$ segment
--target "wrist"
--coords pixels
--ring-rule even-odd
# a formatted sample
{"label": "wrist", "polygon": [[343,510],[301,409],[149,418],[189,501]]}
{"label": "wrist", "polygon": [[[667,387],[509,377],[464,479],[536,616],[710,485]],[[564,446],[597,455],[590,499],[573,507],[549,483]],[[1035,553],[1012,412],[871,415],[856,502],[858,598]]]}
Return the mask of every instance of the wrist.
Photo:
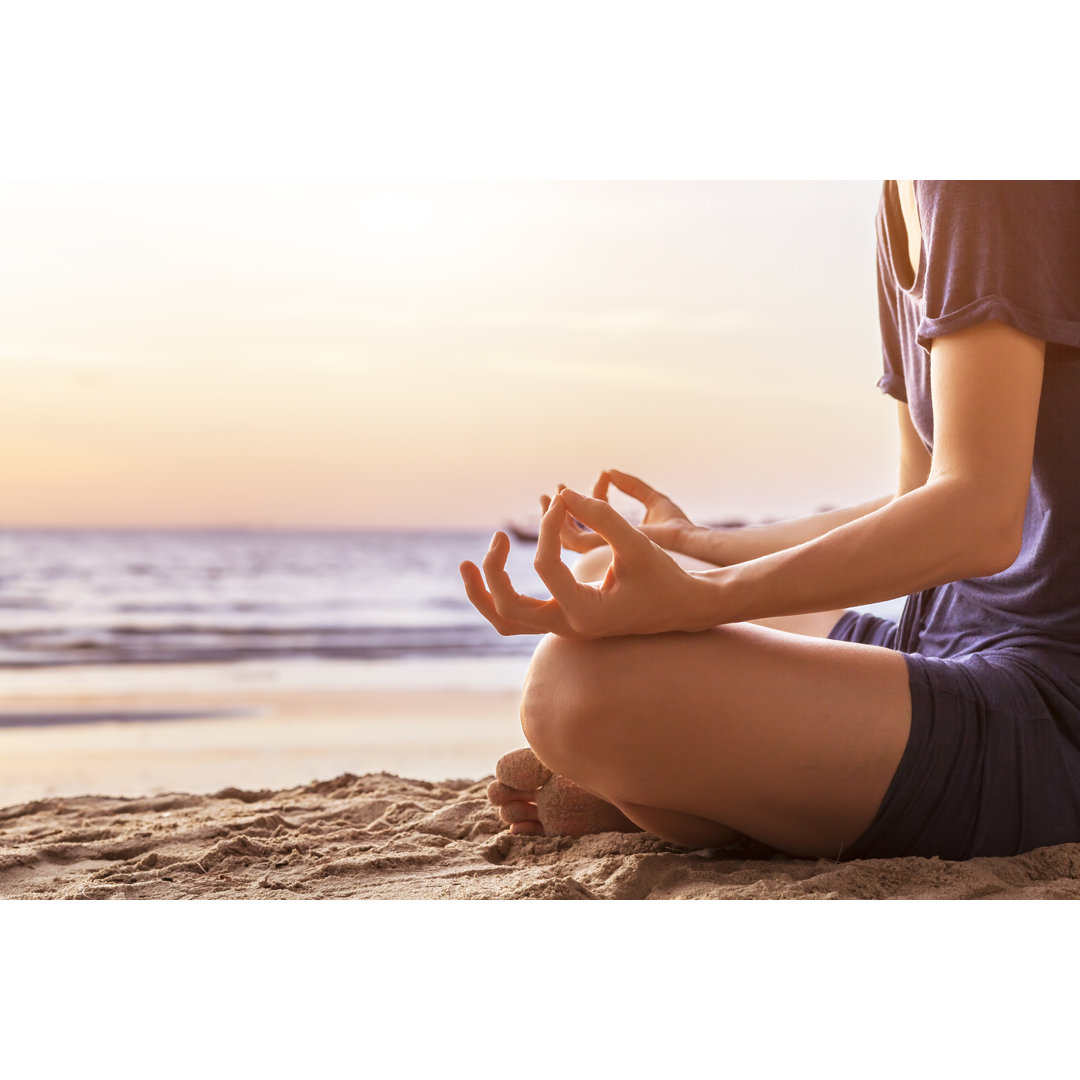
{"label": "wrist", "polygon": [[689,624],[686,629],[692,632],[696,632],[739,620],[732,608],[731,573],[727,568],[722,567],[714,570],[692,572],[690,576],[694,579],[693,602],[688,606]]}
{"label": "wrist", "polygon": [[688,523],[679,539],[679,553],[718,566],[725,566],[738,561],[732,550],[731,535],[727,531]]}
{"label": "wrist", "polygon": [[711,531],[706,527],[687,522],[678,527],[673,539],[673,549],[680,554],[695,558],[701,558],[703,550],[707,542],[707,534]]}

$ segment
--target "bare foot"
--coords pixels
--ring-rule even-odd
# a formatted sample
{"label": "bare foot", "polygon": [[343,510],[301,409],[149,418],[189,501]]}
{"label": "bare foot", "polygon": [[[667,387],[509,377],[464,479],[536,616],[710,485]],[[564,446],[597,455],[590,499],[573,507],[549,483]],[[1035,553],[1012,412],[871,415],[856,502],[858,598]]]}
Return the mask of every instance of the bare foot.
{"label": "bare foot", "polygon": [[510,825],[510,832],[515,835],[555,835],[578,836],[607,831],[634,832],[642,831],[614,806],[587,792],[564,777],[556,776],[540,762],[531,749],[526,747],[503,756],[496,765],[496,779],[488,786],[488,797],[493,804],[499,807],[501,819]]}

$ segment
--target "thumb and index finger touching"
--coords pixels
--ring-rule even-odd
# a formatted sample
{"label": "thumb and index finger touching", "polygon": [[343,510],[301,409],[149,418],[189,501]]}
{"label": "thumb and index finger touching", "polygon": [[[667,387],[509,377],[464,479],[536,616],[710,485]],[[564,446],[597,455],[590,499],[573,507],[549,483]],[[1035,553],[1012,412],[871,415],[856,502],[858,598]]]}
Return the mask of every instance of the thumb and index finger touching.
{"label": "thumb and index finger touching", "polygon": [[[612,485],[644,506],[648,511],[667,498],[639,478],[631,474],[609,468],[602,472],[595,483],[590,503],[574,502],[588,498],[562,484],[558,484],[554,499],[569,491],[572,498],[564,503],[569,513],[560,518],[564,545],[574,550],[583,551],[605,542],[611,544],[611,537],[595,526],[589,514],[589,504],[600,504],[592,507],[593,513],[601,513],[600,520],[608,522],[608,529],[630,524],[620,515],[606,513],[601,507],[610,509],[608,494]],[[553,497],[543,495],[540,500],[543,514],[547,514],[553,503]],[[586,506],[585,515],[578,514],[574,508],[579,505]],[[628,536],[623,527],[617,535]]]}
{"label": "thumb and index finger touching", "polygon": [[583,495],[569,488],[563,488],[550,502],[541,525],[534,564],[537,573],[555,600],[561,603],[574,603],[574,598],[594,600],[595,588],[578,581],[562,559],[561,531],[568,515],[576,517],[607,543],[617,558],[633,560],[653,548],[652,543],[605,501]]}
{"label": "thumb and index finger touching", "polygon": [[[663,499],[663,495],[644,481],[633,475],[614,469],[606,469],[601,475],[594,490],[594,496],[606,500],[609,483],[613,483],[616,488],[648,508],[657,501]],[[602,494],[598,494],[598,490],[602,490]]]}
{"label": "thumb and index finger touching", "polygon": [[557,495],[555,501],[561,502],[566,510],[601,537],[616,551],[628,555],[636,550],[653,547],[651,542],[605,500],[580,494],[572,489],[566,488]]}

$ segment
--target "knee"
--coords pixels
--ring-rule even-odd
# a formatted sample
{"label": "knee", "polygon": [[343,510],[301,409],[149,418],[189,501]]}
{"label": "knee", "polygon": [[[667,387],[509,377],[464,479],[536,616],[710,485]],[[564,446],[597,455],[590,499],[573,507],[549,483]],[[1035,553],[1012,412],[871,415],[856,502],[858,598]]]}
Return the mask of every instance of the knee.
{"label": "knee", "polygon": [[598,582],[604,578],[611,563],[613,556],[610,547],[602,546],[584,553],[575,563],[572,571],[576,580],[583,582]]}
{"label": "knee", "polygon": [[521,723],[525,737],[542,762],[557,773],[574,778],[579,772],[583,758],[600,735],[605,711],[602,666],[598,661],[598,643],[573,641],[550,635],[543,640],[535,653],[525,682],[521,706]]}

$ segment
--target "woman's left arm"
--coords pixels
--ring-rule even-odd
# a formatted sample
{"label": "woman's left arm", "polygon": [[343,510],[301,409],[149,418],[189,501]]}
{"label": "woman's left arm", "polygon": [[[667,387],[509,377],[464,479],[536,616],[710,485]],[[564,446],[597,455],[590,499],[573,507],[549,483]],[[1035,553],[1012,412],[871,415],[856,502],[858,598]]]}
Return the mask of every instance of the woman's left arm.
{"label": "woman's left arm", "polygon": [[1044,361],[1045,343],[996,321],[936,339],[931,349],[931,385],[935,422],[933,458],[926,482],[870,514],[799,547],[738,566],[702,574],[725,607],[725,621],[826,610],[889,599],[954,580],[991,575],[1008,568],[1019,553],[1030,481]]}
{"label": "woman's left arm", "polygon": [[[935,425],[933,458],[925,483],[899,495],[880,508],[806,543],[753,560],[702,572],[688,573],[605,503],[567,490],[553,499],[541,527],[535,567],[553,596],[542,602],[516,593],[505,571],[507,544],[498,536],[484,561],[484,578],[471,563],[461,568],[471,600],[502,634],[551,632],[582,638],[675,631],[699,631],[720,624],[823,611],[886,600],[954,580],[992,575],[1007,568],[1019,553],[1031,472],[1045,352],[1044,343],[1001,323],[989,322],[934,340],[931,353],[931,378]],[[577,582],[561,559],[559,535],[570,513],[610,543],[614,555],[605,580],[595,587]]]}

